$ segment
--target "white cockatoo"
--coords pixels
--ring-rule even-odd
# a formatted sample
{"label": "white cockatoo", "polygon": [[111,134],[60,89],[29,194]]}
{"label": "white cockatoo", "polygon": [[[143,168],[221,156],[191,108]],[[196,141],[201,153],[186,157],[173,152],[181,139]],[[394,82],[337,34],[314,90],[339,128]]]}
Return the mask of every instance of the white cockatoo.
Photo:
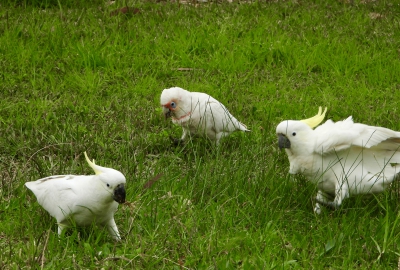
{"label": "white cockatoo", "polygon": [[61,235],[62,231],[73,221],[76,225],[83,226],[91,225],[94,222],[101,226],[106,226],[111,236],[116,240],[120,240],[121,238],[114,219],[114,214],[118,207],[118,203],[124,203],[126,194],[125,189],[126,180],[124,175],[120,172],[114,169],[99,166],[90,161],[85,151],[85,158],[89,165],[94,171],[96,175],[59,175],[47,177],[39,180],[25,183],[26,187],[30,189],[36,196],[39,204],[52,216],[57,220],[58,226],[58,234]]}
{"label": "white cockatoo", "polygon": [[400,170],[400,133],[386,128],[354,123],[351,116],[344,120],[335,123],[330,120],[319,126],[325,116],[326,110],[322,113],[321,106],[317,115],[309,119],[297,121],[293,120],[285,120],[277,126],[276,131],[278,138],[278,144],[281,149],[285,148],[290,164],[289,174],[301,173],[309,180],[315,183],[318,189],[314,211],[319,214],[321,210],[320,204],[334,208],[339,207],[344,199],[357,194],[379,193],[385,190],[396,177]]}
{"label": "white cockatoo", "polygon": [[173,87],[168,89],[164,89],[162,92],[160,101],[165,117],[172,117],[172,122],[183,127],[183,134],[180,140],[183,141],[189,136],[195,135],[198,136],[203,136],[213,141],[218,145],[221,138],[227,136],[236,130],[245,131],[249,131],[245,125],[240,122],[233,116],[232,116],[224,105],[209,95],[204,93],[194,92],[190,92],[178,87]]}

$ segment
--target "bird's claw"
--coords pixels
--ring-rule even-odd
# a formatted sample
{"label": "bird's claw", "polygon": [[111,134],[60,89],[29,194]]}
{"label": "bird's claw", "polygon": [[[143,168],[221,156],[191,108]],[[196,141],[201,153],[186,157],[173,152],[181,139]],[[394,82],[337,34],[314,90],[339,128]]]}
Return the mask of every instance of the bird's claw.
{"label": "bird's claw", "polygon": [[183,144],[183,140],[181,139],[173,138],[171,135],[170,138],[172,142],[173,145],[175,146],[179,146]]}
{"label": "bird's claw", "polygon": [[324,206],[333,210],[335,210],[339,207],[338,206],[335,202],[328,201],[324,201],[317,198],[315,198],[315,201],[320,204]]}

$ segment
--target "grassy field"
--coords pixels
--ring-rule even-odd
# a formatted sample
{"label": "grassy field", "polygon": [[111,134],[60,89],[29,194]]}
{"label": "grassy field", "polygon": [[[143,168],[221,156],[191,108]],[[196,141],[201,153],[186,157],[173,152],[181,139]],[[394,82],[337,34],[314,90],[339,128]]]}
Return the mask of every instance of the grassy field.
{"label": "grassy field", "polygon": [[[278,149],[275,128],[284,119],[301,119],[313,116],[320,105],[329,107],[328,118],[338,121],[352,115],[357,122],[400,130],[400,6],[398,1],[362,1],[316,0],[183,4],[160,1],[127,1],[128,5],[137,8],[133,13],[110,16],[111,12],[126,5],[122,0],[108,6],[105,2],[79,3],[84,1],[50,1],[44,6],[27,0],[0,3],[0,269],[397,269],[400,255],[400,186],[396,183],[388,192],[375,196],[364,196],[348,199],[337,212],[324,208],[320,216],[313,214],[313,199],[317,189],[302,177],[288,175],[289,165],[285,152]],[[24,187],[25,182],[56,174],[92,174],[83,157],[84,150],[99,164],[120,170],[127,178],[127,204],[120,206],[115,218],[124,240],[116,244],[106,232],[96,227],[71,229],[58,240],[56,222],[41,208],[33,194]],[[194,139],[184,146],[172,146],[169,136],[180,137],[181,129],[163,118],[159,101],[161,90],[177,85],[189,90],[209,93],[226,105],[231,112],[251,129],[251,133],[236,133],[222,141],[218,150],[204,139]],[[149,187],[144,185],[157,176],[161,177]]]}

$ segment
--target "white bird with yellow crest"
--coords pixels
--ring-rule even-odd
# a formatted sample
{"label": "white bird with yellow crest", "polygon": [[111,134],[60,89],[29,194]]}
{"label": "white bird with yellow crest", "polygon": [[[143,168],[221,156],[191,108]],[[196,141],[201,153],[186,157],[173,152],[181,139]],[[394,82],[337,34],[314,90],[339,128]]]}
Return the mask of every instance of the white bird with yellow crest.
{"label": "white bird with yellow crest", "polygon": [[47,177],[39,180],[25,183],[26,187],[30,189],[36,196],[39,204],[52,216],[57,220],[58,226],[58,234],[61,235],[62,231],[72,223],[81,226],[87,226],[95,223],[108,229],[110,235],[116,240],[120,240],[121,238],[114,219],[114,214],[116,211],[119,203],[124,203],[126,194],[125,189],[126,180],[124,175],[120,172],[114,169],[99,166],[90,161],[85,151],[85,158],[91,168],[95,171],[95,175],[59,175]]}
{"label": "white bird with yellow crest", "polygon": [[323,113],[320,106],[317,116],[304,120],[285,120],[277,126],[276,131],[278,138],[278,144],[281,149],[285,148],[290,164],[289,174],[301,173],[309,180],[316,184],[318,191],[314,211],[319,214],[321,210],[320,204],[333,208],[339,207],[344,199],[357,194],[379,193],[385,190],[396,178],[400,170],[400,133],[386,128],[354,123],[351,116],[342,121],[334,122],[330,120],[319,126],[326,114],[326,107]]}
{"label": "white bird with yellow crest", "polygon": [[163,112],[166,118],[171,117],[174,124],[180,125],[183,129],[183,134],[180,140],[185,141],[187,137],[192,135],[205,137],[213,141],[218,145],[221,138],[225,137],[235,131],[249,131],[246,126],[237,120],[227,109],[224,105],[214,98],[207,94],[198,92],[190,92],[179,87],[173,87],[168,89],[164,89],[161,94],[160,103],[163,108]]}

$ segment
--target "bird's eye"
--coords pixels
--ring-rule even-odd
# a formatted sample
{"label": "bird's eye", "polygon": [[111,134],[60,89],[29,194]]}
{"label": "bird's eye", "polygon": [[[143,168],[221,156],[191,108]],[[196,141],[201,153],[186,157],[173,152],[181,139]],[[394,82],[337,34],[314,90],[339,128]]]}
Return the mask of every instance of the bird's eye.
{"label": "bird's eye", "polygon": [[107,187],[111,187],[110,186],[107,182]]}
{"label": "bird's eye", "polygon": [[296,136],[296,132],[293,132],[292,135],[295,136]]}
{"label": "bird's eye", "polygon": [[176,107],[176,103],[175,102],[171,102],[170,104],[171,108],[175,108]]}

